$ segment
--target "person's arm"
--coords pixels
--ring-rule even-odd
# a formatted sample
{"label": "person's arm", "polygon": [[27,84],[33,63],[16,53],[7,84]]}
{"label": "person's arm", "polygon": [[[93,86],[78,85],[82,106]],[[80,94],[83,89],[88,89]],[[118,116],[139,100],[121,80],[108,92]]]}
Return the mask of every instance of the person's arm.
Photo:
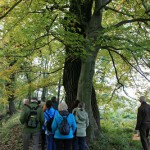
{"label": "person's arm", "polygon": [[89,125],[89,121],[88,112],[87,114],[86,127],[90,126]]}
{"label": "person's arm", "polygon": [[53,120],[51,128],[52,128],[52,133],[56,133],[55,132],[57,129],[57,125],[58,127],[56,119],[57,115],[56,115]]}
{"label": "person's arm", "polygon": [[40,108],[40,120],[42,126],[44,123],[44,113],[41,107]]}
{"label": "person's arm", "polygon": [[135,130],[139,130],[141,126],[142,120],[142,111],[139,107],[138,109],[137,117],[137,121],[136,125]]}
{"label": "person's arm", "polygon": [[71,115],[73,123],[72,126],[73,134],[76,130],[77,126],[74,115],[72,113]]}
{"label": "person's arm", "polygon": [[23,124],[26,122],[27,115],[26,117],[27,113],[27,109],[25,105],[22,111],[19,119],[22,125]]}

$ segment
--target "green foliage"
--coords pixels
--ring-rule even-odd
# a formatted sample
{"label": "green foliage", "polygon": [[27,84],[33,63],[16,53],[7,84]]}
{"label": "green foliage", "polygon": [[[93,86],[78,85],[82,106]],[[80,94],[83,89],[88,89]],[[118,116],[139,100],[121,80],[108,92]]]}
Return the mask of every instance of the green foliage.
{"label": "green foliage", "polygon": [[9,142],[10,138],[11,135],[12,137],[12,133],[9,131],[14,127],[20,125],[19,118],[20,117],[19,114],[21,113],[16,113],[16,114],[9,118],[8,117],[7,115],[2,121],[0,121],[1,124],[0,129],[0,136],[2,141],[0,142],[5,143]]}
{"label": "green foliage", "polygon": [[[133,127],[135,122],[131,120],[129,120],[126,122],[122,121],[124,122],[123,126],[120,122],[119,126],[117,126],[112,122],[109,120],[101,120],[101,134],[99,138],[91,144],[91,149],[94,150],[130,150],[128,149],[136,150],[141,148],[141,144],[140,141],[132,141],[132,138],[134,129]],[[117,122],[117,120],[113,120],[116,122]]]}

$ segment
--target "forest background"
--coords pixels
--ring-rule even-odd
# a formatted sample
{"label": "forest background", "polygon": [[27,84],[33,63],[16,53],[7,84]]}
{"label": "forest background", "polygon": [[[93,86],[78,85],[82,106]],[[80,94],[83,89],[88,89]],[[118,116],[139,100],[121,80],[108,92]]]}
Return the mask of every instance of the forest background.
{"label": "forest background", "polygon": [[[90,0],[12,0],[4,0],[0,2],[0,95],[1,93],[0,101],[1,117],[7,112],[12,119],[21,107],[23,98],[29,98],[36,96],[40,99],[45,96],[48,99],[55,95],[60,101],[65,100],[70,108],[73,101],[77,99],[85,102],[87,111],[90,119],[90,126],[87,131],[87,136],[90,141],[97,141],[95,146],[90,146],[96,148],[96,145],[101,145],[101,149],[108,147],[119,149],[127,148],[132,149],[137,146],[130,142],[131,136],[134,129],[136,117],[136,112],[138,105],[137,99],[143,94],[148,100],[150,96],[150,41],[150,4],[148,0]],[[119,135],[126,132],[127,137],[120,139],[115,133]],[[111,129],[114,130],[117,128],[117,130],[111,134]]]}

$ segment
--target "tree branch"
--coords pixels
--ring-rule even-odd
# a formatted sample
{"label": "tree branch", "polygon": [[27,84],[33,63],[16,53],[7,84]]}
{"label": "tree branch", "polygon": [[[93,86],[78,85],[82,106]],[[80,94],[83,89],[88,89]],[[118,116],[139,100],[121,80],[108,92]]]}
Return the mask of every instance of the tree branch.
{"label": "tree branch", "polygon": [[105,9],[109,9],[110,10],[118,13],[126,16],[134,18],[134,16],[129,14],[127,14],[117,10],[107,6],[106,5]]}
{"label": "tree branch", "polygon": [[130,63],[126,57],[115,50],[107,48],[107,50],[113,51],[114,52],[120,56],[125,62],[133,68],[139,73],[146,79],[149,81],[150,81],[143,73],[143,72],[138,70],[135,66]]}
{"label": "tree branch", "polygon": [[113,64],[114,70],[115,68],[115,73],[118,84],[122,85],[123,86],[122,82],[121,84],[118,76],[118,74],[117,70],[114,59],[109,49],[108,51],[110,56]]}
{"label": "tree branch", "polygon": [[150,21],[150,18],[135,18],[137,19],[125,20],[120,22],[113,26],[118,27],[119,27],[125,24],[136,22],[146,22]]}
{"label": "tree branch", "polygon": [[0,16],[0,20],[7,16],[19,3],[23,0],[20,0],[17,2],[11,7],[10,8],[4,15]]}

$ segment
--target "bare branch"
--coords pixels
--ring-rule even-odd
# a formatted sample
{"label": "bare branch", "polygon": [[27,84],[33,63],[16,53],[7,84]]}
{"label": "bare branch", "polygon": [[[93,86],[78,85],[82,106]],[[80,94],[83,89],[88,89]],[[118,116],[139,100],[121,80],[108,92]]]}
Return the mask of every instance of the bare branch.
{"label": "bare branch", "polygon": [[118,84],[122,85],[122,83],[120,83],[117,70],[114,59],[109,49],[108,51],[110,56],[113,64],[113,66],[115,70],[116,80],[117,78]]}
{"label": "bare branch", "polygon": [[107,48],[109,49],[109,50],[114,52],[120,56],[125,62],[133,68],[139,73],[146,79],[149,81],[150,81],[143,73],[143,72],[137,69],[134,65],[130,63],[126,57],[115,50]]}
{"label": "bare branch", "polygon": [[100,7],[99,10],[103,9],[105,7],[111,2],[112,2],[112,0],[108,0],[105,4]]}
{"label": "bare branch", "polygon": [[109,9],[110,10],[118,13],[126,16],[134,18],[133,17],[135,16],[125,13],[124,13],[120,11],[107,6],[106,5],[105,9]]}
{"label": "bare branch", "polygon": [[119,27],[125,24],[136,22],[146,22],[150,21],[150,18],[135,18],[137,19],[125,20],[120,22],[113,26],[118,27]]}

